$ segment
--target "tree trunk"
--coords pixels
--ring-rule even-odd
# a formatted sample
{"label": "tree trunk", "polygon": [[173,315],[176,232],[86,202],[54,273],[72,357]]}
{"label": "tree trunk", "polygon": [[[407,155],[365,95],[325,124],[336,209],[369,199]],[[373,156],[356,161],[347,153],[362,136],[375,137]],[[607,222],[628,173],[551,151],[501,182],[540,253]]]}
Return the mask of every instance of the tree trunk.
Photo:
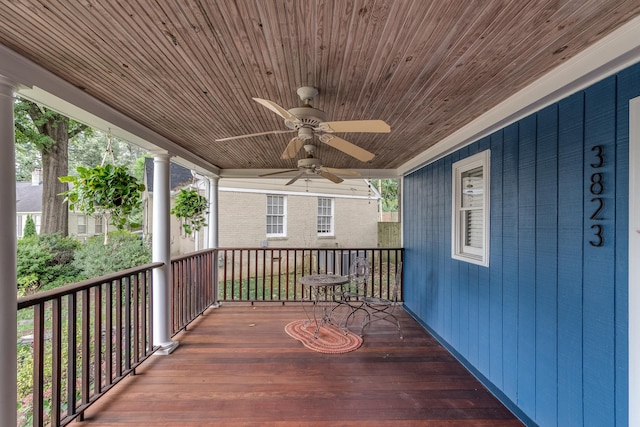
{"label": "tree trunk", "polygon": [[68,175],[68,142],[69,138],[68,127],[68,119],[58,115],[58,119],[53,125],[47,126],[47,133],[55,142],[47,149],[42,151],[43,179],[41,234],[50,234],[59,233],[63,236],[68,236],[68,205],[60,194],[68,189],[66,184],[59,181],[58,177]]}

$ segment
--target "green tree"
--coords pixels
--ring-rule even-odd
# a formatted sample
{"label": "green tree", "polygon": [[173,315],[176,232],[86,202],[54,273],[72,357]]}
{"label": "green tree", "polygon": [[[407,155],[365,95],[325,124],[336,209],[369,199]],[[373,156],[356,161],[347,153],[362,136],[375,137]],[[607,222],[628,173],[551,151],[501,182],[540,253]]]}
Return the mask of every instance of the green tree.
{"label": "green tree", "polygon": [[[69,141],[69,174],[73,175],[78,167],[91,168],[109,163],[125,166],[131,174],[137,177],[134,172],[137,163],[137,159],[145,155],[145,151],[122,140],[100,131],[95,131],[90,134],[82,134],[75,138]],[[109,148],[110,153],[106,152]]]}
{"label": "green tree", "polygon": [[14,105],[16,144],[30,146],[39,152],[42,165],[43,179],[41,234],[53,234],[58,233],[66,237],[68,230],[68,216],[67,203],[59,194],[67,190],[66,185],[58,180],[58,177],[68,175],[68,140],[89,129],[86,125],[76,122],[60,114],[26,99],[18,98]]}
{"label": "green tree", "polygon": [[382,212],[398,212],[398,181],[395,179],[384,179],[378,181],[378,188],[381,194],[382,198]]}
{"label": "green tree", "polygon": [[32,215],[28,215],[25,224],[23,232],[23,238],[27,238],[36,236],[37,235],[35,222],[31,216]]}

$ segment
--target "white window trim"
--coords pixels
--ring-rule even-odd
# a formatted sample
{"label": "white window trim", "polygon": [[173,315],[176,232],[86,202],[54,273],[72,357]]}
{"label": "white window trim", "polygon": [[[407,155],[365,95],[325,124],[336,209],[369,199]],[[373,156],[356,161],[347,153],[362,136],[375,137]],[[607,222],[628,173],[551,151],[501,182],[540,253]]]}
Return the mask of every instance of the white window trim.
{"label": "white window trim", "polygon": [[[334,236],[335,234],[335,202],[333,198],[331,197],[318,197],[318,203],[320,199],[330,200],[331,215],[330,216],[330,231],[328,232],[317,232],[318,236]],[[318,217],[319,219],[319,215],[317,212],[316,223],[316,229],[318,228],[317,225]]]}
{"label": "white window trim", "polygon": [[[461,160],[452,165],[452,258],[463,261],[487,267],[489,266],[490,217],[490,150],[486,150]],[[461,206],[462,174],[477,167],[483,167],[483,178],[484,182],[483,189],[483,246],[481,249],[468,247],[463,245],[462,222],[462,214],[463,210]]]}
{"label": "white window trim", "polygon": [[[273,197],[282,197],[283,201],[283,233],[266,233],[266,238],[270,238],[287,237],[287,196],[280,195],[274,194],[267,194],[267,203],[264,209],[267,209],[268,205],[268,197],[272,196]],[[265,220],[269,216],[268,212],[265,216]],[[266,230],[266,223],[265,228]]]}
{"label": "white window trim", "polygon": [[[82,236],[84,236],[88,234],[88,217],[85,215],[78,215],[77,218],[76,225],[77,235]],[[84,229],[82,233],[81,231],[80,226],[84,227]]]}

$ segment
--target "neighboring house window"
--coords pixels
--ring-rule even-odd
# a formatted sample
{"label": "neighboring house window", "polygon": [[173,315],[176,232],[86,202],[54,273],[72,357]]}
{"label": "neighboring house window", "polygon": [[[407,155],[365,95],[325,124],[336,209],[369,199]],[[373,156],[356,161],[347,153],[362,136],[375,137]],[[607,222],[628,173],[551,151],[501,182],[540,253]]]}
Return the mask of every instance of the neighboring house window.
{"label": "neighboring house window", "polygon": [[83,215],[79,215],[77,218],[77,234],[80,235],[86,235],[87,233],[87,217]]}
{"label": "neighboring house window", "polygon": [[453,164],[452,202],[452,257],[461,260],[488,267],[489,261],[489,203],[490,149],[482,152],[459,161]]}
{"label": "neighboring house window", "polygon": [[334,233],[333,203],[333,198],[318,198],[317,223],[317,231],[318,235],[325,235],[332,236]]}
{"label": "neighboring house window", "polygon": [[18,238],[22,238],[24,229],[23,222],[23,216],[21,215],[17,215],[16,227],[17,235]]}
{"label": "neighboring house window", "polygon": [[283,196],[267,195],[267,205],[266,228],[267,237],[282,237],[286,236],[286,198]]}
{"label": "neighboring house window", "polygon": [[103,217],[101,216],[96,216],[95,219],[95,228],[94,230],[95,234],[102,234],[103,232]]}

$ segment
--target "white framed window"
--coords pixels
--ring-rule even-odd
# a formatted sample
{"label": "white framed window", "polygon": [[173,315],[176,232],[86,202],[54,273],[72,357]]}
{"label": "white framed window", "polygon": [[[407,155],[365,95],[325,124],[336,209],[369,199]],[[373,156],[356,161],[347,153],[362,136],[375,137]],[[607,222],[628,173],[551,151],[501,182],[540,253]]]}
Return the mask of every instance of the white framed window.
{"label": "white framed window", "polygon": [[16,222],[16,228],[17,236],[18,238],[22,238],[24,233],[23,216],[21,215],[17,215]]}
{"label": "white framed window", "polygon": [[333,214],[334,210],[334,199],[332,198],[318,197],[317,222],[317,231],[318,235],[323,236],[334,236],[334,218]]}
{"label": "white framed window", "polygon": [[286,237],[286,196],[271,195],[267,195],[266,229],[266,233],[267,237]]}
{"label": "white framed window", "polygon": [[489,228],[490,208],[489,204],[490,196],[490,149],[456,162],[452,166],[452,258],[484,266],[489,266]]}
{"label": "white framed window", "polygon": [[84,215],[78,215],[77,218],[77,234],[80,235],[86,235],[87,233],[87,217]]}
{"label": "white framed window", "polygon": [[97,216],[95,216],[95,222],[94,233],[97,234],[102,234],[103,232],[103,217],[99,215]]}

